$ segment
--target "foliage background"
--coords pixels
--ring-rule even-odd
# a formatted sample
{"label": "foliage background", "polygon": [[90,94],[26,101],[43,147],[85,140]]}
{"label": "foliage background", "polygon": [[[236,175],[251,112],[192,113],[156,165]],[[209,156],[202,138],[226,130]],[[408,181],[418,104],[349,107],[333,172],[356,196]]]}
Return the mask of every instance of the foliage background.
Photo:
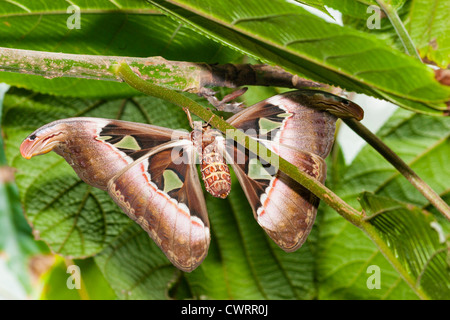
{"label": "foliage background", "polygon": [[[188,129],[188,123],[183,111],[162,101],[142,96],[123,83],[67,78],[45,79],[41,77],[0,71],[0,80],[11,85],[3,101],[2,122],[5,150],[0,163],[15,168],[15,182],[7,181],[0,188],[0,248],[9,268],[28,296],[45,299],[164,299],[168,298],[253,299],[449,299],[448,238],[449,222],[442,218],[415,189],[370,147],[364,147],[351,162],[346,162],[341,147],[337,144],[328,160],[328,187],[357,209],[367,205],[367,211],[383,212],[371,220],[406,273],[397,271],[368,236],[322,203],[312,233],[302,248],[293,254],[284,253],[271,242],[253,219],[249,206],[235,178],[232,192],[227,200],[218,200],[206,195],[212,230],[212,242],[208,257],[198,269],[188,275],[176,270],[143,231],[123,214],[104,193],[82,183],[60,157],[51,154],[28,161],[20,157],[18,146],[26,136],[40,126],[53,120],[74,116],[93,116],[151,123],[162,126]],[[401,105],[377,134],[448,202],[450,174],[448,167],[450,120],[442,115],[450,91],[435,81],[432,70],[404,54],[404,50],[387,17],[381,20],[381,29],[371,30],[366,27],[367,7],[375,1],[304,1],[329,14],[324,5],[341,11],[343,25],[327,22],[292,3],[281,1],[208,1],[151,1],[170,16],[163,14],[146,1],[71,1],[81,7],[81,29],[67,29],[67,1],[0,1],[0,47],[69,53],[141,57],[160,56],[170,60],[221,63],[261,62],[279,65],[294,73],[356,92],[358,100],[365,94]],[[448,23],[443,13],[448,11],[444,1],[391,1],[398,11],[422,56],[444,68],[449,64]],[[67,290],[66,265],[77,264],[82,270],[82,290]],[[242,98],[248,106],[279,92],[279,88],[253,88]],[[381,271],[381,289],[369,290],[367,267],[377,265]],[[373,102],[374,113],[384,113],[377,108],[382,101]],[[33,233],[22,213],[35,228]],[[340,137],[340,144],[353,144]],[[363,195],[364,191],[372,192],[377,196]],[[404,279],[407,272],[412,279]]]}

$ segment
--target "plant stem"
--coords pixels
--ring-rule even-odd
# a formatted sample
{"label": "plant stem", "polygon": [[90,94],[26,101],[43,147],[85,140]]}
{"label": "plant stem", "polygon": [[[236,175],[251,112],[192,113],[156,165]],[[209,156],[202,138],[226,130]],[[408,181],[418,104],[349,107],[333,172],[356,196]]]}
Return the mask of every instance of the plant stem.
{"label": "plant stem", "polygon": [[385,13],[389,19],[401,41],[404,47],[407,54],[416,58],[422,62],[422,60],[410,36],[409,35],[396,10],[392,5],[388,4],[383,0],[376,0],[378,4],[382,9]]}
{"label": "plant stem", "polygon": [[185,91],[197,93],[211,93],[205,87],[227,87],[232,88],[249,85],[268,86],[277,86],[289,88],[316,87],[324,87],[325,85],[298,77],[280,68],[266,65],[234,64],[212,65],[204,63],[195,63],[180,61],[172,61],[159,57],[151,57],[145,58],[71,54],[6,48],[0,47],[0,71],[37,75],[50,79],[62,77],[69,77],[110,81],[122,81],[110,67],[121,61],[125,61],[145,80],[166,88],[179,91]]}
{"label": "plant stem", "polygon": [[[258,143],[250,143],[251,138],[235,128],[225,121],[186,96],[168,89],[157,86],[142,79],[134,73],[126,63],[123,62],[115,67],[115,72],[119,76],[132,87],[148,95],[166,100],[186,109],[222,132],[225,133],[229,130],[233,130],[232,136],[235,141],[254,153],[267,162],[271,161],[272,152],[263,145]],[[345,218],[357,226],[359,226],[362,220],[362,214],[345,202],[320,182],[302,171],[281,157],[278,157],[280,170],[288,175],[325,202]]]}
{"label": "plant stem", "polygon": [[387,160],[420,192],[421,192],[430,203],[450,221],[450,208],[444,200],[426,183],[394,152],[380,139],[363,125],[359,122],[352,119],[343,119],[344,122]]}

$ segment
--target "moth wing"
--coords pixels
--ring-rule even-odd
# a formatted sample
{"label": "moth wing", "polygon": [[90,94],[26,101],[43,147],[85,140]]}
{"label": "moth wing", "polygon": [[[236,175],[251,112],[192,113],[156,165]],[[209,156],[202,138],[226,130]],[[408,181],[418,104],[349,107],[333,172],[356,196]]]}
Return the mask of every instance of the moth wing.
{"label": "moth wing", "polygon": [[306,99],[302,90],[289,92],[271,97],[239,112],[226,121],[235,127],[242,130],[251,136],[259,139],[271,141],[274,144],[281,144],[292,147],[295,149],[313,153],[325,159],[328,155],[334,142],[335,124],[337,117],[328,112],[312,108],[307,105],[312,102]]}
{"label": "moth wing", "polygon": [[[308,190],[274,166],[263,162],[254,154],[247,150],[243,151],[238,147],[233,147],[233,160],[229,160],[249,202],[255,218],[260,225],[279,247],[288,252],[295,251],[304,243],[314,223],[319,202],[318,198]],[[311,153],[293,149],[285,146],[278,146],[284,158],[302,170],[323,183],[326,177],[326,165],[323,159]],[[245,159],[243,163],[238,159]],[[289,151],[289,156],[285,153]]]}
{"label": "moth wing", "polygon": [[[336,117],[327,112],[312,109],[300,103],[295,91],[287,94],[275,96],[259,103],[235,115],[228,120],[230,124],[254,137],[258,141],[263,143],[270,149],[305,172],[323,183],[326,178],[326,165],[323,158],[327,156],[333,143]],[[227,139],[227,148],[229,160],[244,191],[252,208],[256,220],[271,238],[284,250],[290,252],[299,248],[305,241],[314,223],[319,203],[319,199],[312,193],[285,174],[277,169],[276,156],[271,163],[263,163],[258,156],[239,146]]]}
{"label": "moth wing", "polygon": [[27,158],[48,152],[52,150],[65,158],[82,180],[93,186],[107,191],[124,212],[142,226],[163,251],[176,267],[189,272],[199,265],[207,254],[209,243],[209,225],[206,208],[193,157],[192,145],[188,133],[145,124],[96,118],[70,118],[53,122],[38,129],[23,142],[21,148],[22,155]]}

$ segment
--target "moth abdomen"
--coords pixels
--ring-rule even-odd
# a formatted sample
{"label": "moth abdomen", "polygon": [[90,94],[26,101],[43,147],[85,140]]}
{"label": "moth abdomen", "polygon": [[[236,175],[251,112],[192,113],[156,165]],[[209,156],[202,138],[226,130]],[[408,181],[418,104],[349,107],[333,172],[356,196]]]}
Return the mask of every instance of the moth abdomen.
{"label": "moth abdomen", "polygon": [[226,199],[231,189],[231,180],[229,168],[225,161],[224,155],[223,153],[225,149],[224,140],[221,135],[218,134],[208,126],[201,129],[195,129],[192,131],[190,136],[196,150],[200,158],[202,179],[203,179],[206,191],[215,197]]}
{"label": "moth abdomen", "polygon": [[231,189],[231,181],[229,168],[224,159],[221,153],[217,152],[217,146],[215,141],[204,148],[202,155],[201,168],[202,176],[206,189],[209,193],[215,197],[223,198],[227,197]]}

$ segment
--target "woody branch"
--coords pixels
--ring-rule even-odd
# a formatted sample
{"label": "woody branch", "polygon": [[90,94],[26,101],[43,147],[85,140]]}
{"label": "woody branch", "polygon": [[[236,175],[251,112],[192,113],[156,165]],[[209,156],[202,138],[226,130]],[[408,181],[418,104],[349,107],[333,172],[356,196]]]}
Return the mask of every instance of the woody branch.
{"label": "woody branch", "polygon": [[290,88],[323,87],[323,84],[300,78],[277,67],[265,65],[235,64],[212,65],[212,64],[175,61],[170,61],[160,57],[151,57],[145,58],[110,56],[88,55],[70,54],[6,48],[0,47],[0,71],[4,71],[25,74],[38,75],[51,79],[61,77],[68,77],[123,82],[114,72],[112,66],[124,60],[142,79],[171,90],[184,91],[206,95],[214,94],[207,87],[225,87],[234,88],[242,86],[276,86]]}

